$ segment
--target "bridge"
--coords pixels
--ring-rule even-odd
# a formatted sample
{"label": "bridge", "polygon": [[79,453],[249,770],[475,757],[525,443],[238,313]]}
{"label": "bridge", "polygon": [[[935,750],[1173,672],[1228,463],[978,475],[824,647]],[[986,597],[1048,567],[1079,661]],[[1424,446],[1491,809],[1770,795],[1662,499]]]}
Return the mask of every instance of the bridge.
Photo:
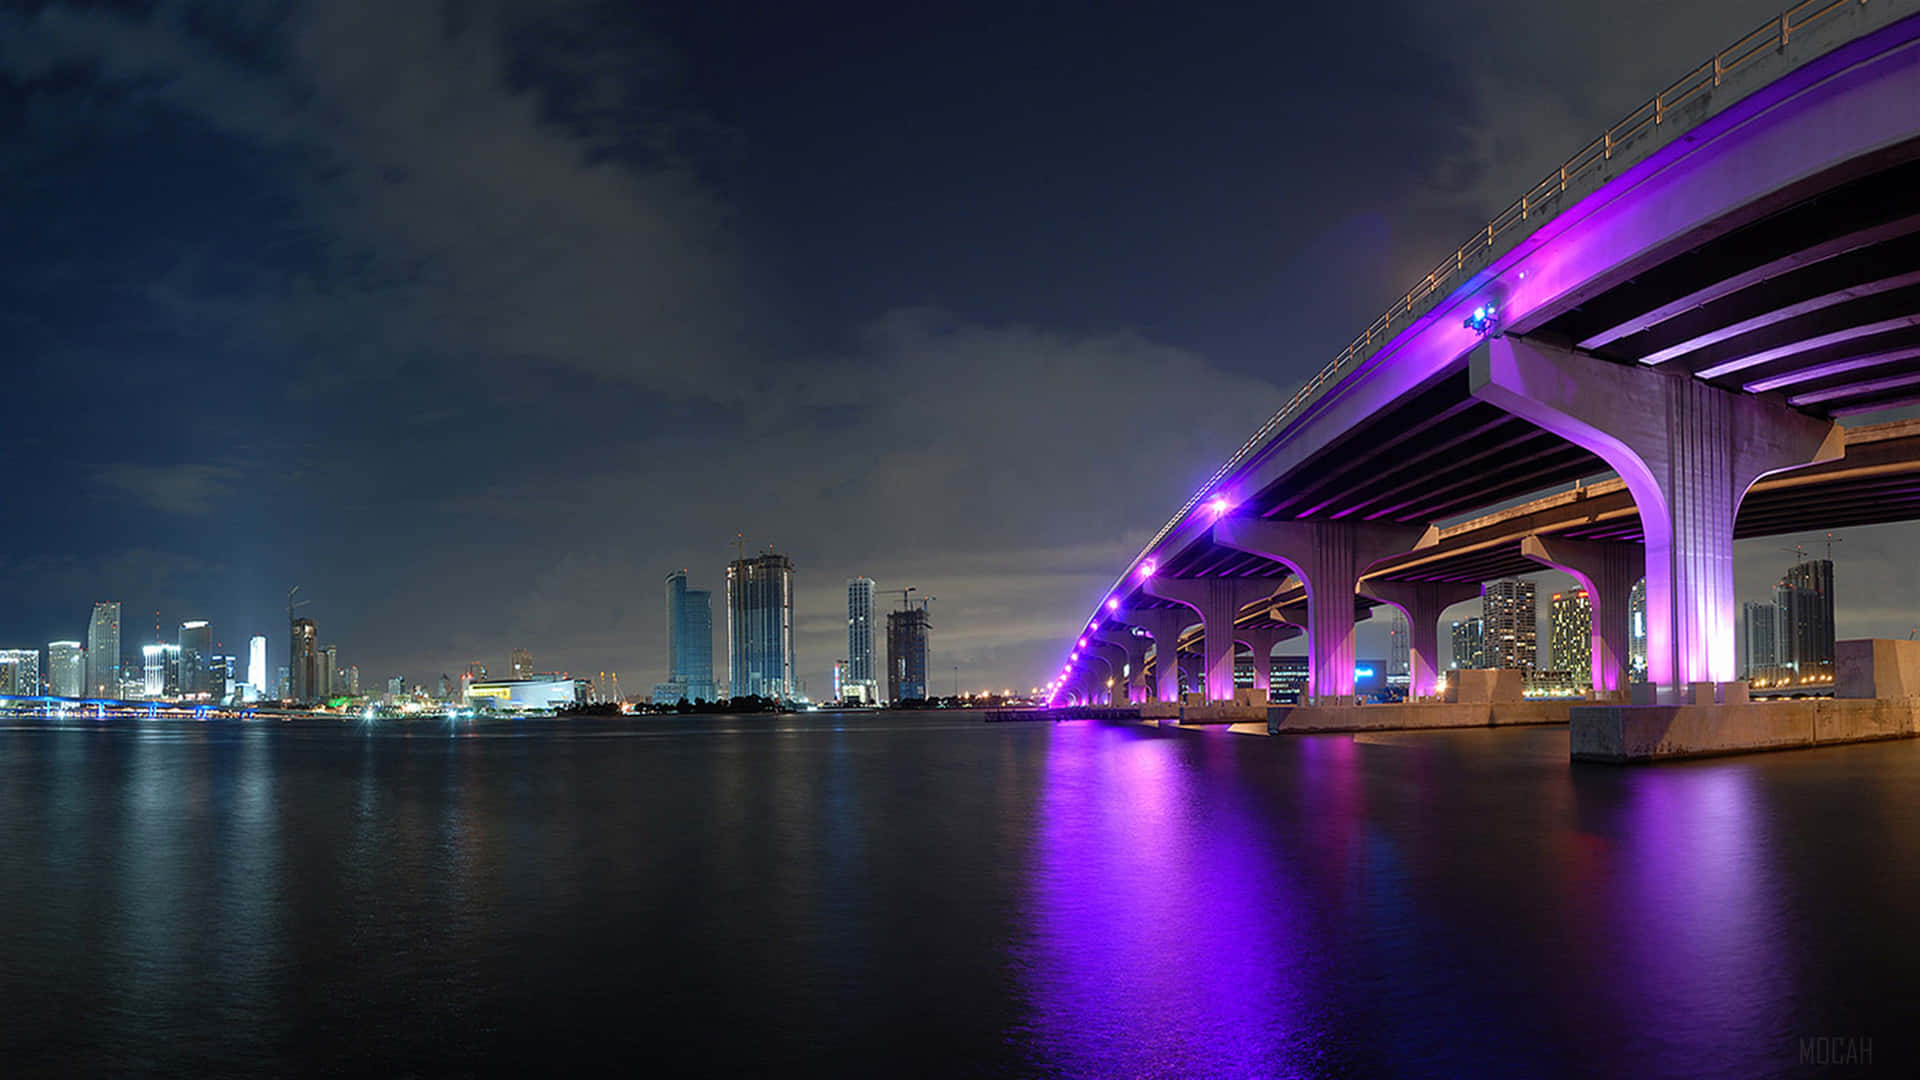
{"label": "bridge", "polygon": [[1597,691],[1625,696],[1625,591],[1645,579],[1648,683],[1632,699],[1679,705],[1699,686],[1736,681],[1733,540],[1792,529],[1920,518],[1915,492],[1920,443],[1912,426],[1845,427],[1844,419],[1920,403],[1920,0],[1808,0],[1742,37],[1601,134],[1434,268],[1315,376],[1186,502],[1121,572],[1065,650],[1055,701],[1104,699],[1109,679],[1131,698],[1175,699],[1182,639],[1196,648],[1194,683],[1209,701],[1232,702],[1235,646],[1263,655],[1287,636],[1307,636],[1309,701],[1352,702],[1355,623],[1380,602],[1404,611],[1412,628],[1415,695],[1431,692],[1439,613],[1495,577],[1556,566],[1586,583],[1594,604],[1593,665]]}

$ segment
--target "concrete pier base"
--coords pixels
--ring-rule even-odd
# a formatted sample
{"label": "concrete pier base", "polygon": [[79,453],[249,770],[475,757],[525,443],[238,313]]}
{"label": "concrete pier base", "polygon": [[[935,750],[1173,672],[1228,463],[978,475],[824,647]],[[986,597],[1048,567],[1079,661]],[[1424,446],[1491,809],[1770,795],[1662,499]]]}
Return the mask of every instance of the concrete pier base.
{"label": "concrete pier base", "polygon": [[1570,747],[1573,760],[1615,763],[1638,763],[1920,736],[1920,698],[1899,700],[1813,699],[1699,705],[1581,706],[1570,710]]}
{"label": "concrete pier base", "polygon": [[1268,732],[1272,734],[1383,731],[1404,731],[1459,728],[1567,724],[1570,710],[1577,703],[1567,699],[1492,703],[1424,702],[1377,705],[1274,706],[1268,710]]}

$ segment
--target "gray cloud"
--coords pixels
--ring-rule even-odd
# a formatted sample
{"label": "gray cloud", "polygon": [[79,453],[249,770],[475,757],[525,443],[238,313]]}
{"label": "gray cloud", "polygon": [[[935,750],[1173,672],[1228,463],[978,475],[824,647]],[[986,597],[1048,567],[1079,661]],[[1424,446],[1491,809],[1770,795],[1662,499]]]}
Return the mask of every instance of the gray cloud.
{"label": "gray cloud", "polygon": [[139,505],[169,514],[198,517],[211,513],[232,490],[233,484],[243,475],[240,469],[232,465],[191,463],[160,465],[127,462],[99,466],[95,471],[95,480],[102,492],[112,498],[129,499]]}

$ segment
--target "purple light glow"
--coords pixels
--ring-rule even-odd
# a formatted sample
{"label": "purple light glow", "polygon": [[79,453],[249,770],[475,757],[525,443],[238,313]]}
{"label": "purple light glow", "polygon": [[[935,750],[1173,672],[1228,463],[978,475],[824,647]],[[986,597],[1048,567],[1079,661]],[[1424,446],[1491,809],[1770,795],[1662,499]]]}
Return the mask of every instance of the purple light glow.
{"label": "purple light glow", "polygon": [[1111,612],[1117,612],[1120,605],[1118,598],[1110,597],[1106,602],[1107,609]]}

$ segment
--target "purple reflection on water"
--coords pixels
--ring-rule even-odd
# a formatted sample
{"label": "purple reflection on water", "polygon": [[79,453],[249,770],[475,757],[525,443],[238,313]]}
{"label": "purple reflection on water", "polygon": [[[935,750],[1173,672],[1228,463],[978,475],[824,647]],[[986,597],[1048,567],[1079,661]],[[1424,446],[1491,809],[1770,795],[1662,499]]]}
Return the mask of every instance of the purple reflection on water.
{"label": "purple reflection on water", "polygon": [[1618,819],[1620,843],[1613,919],[1622,960],[1618,988],[1629,1029],[1672,1065],[1691,1062],[1699,1073],[1716,1069],[1727,1056],[1786,1041],[1775,1025],[1795,990],[1783,942],[1793,937],[1781,900],[1784,891],[1770,856],[1772,845],[1752,766],[1722,764],[1650,771],[1640,774]]}
{"label": "purple reflection on water", "polygon": [[1323,1061],[1325,1022],[1309,977],[1317,952],[1309,914],[1273,845],[1272,834],[1225,771],[1195,766],[1191,742],[1096,726],[1060,726],[1049,748],[1030,898],[1032,938],[1016,959],[1033,1005],[1032,1042],[1050,1066],[1069,1076],[1181,1075],[1292,1076],[1313,1074]]}

